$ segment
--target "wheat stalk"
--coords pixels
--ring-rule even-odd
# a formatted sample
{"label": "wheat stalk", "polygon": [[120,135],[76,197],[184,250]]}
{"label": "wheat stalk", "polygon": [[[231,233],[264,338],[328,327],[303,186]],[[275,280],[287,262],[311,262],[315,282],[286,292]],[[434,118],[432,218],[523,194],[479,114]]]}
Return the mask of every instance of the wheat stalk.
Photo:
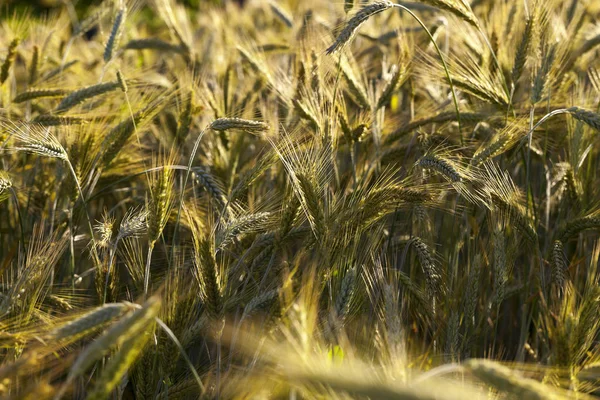
{"label": "wheat stalk", "polygon": [[36,125],[24,125],[20,127],[16,125],[13,125],[8,127],[15,138],[22,142],[21,146],[15,148],[18,150],[30,153],[63,160],[68,161],[66,150],[64,148],[57,138],[48,131]]}
{"label": "wheat stalk", "polygon": [[493,233],[494,253],[494,262],[493,266],[494,274],[494,289],[495,293],[494,298],[494,303],[499,307],[505,297],[506,287],[508,280],[508,270],[506,250],[506,244],[504,234],[501,229],[495,229]]}
{"label": "wheat stalk", "polygon": [[119,226],[119,230],[116,237],[115,242],[118,242],[123,239],[129,237],[136,237],[140,235],[147,230],[147,226],[148,212],[145,210],[141,211],[141,210],[137,208],[129,209],[121,221]]}
{"label": "wheat stalk", "polygon": [[[118,154],[133,133],[144,123],[161,110],[161,104],[157,100],[153,100],[145,107],[128,118],[123,120],[108,132],[100,146],[100,151],[98,157],[103,167],[108,167]],[[119,87],[119,83],[115,81],[116,87]]]}
{"label": "wheat stalk", "polygon": [[475,327],[475,314],[479,300],[479,283],[482,270],[481,260],[481,256],[477,255],[472,262],[467,281],[467,288],[464,296],[463,303],[466,326],[470,328]]}

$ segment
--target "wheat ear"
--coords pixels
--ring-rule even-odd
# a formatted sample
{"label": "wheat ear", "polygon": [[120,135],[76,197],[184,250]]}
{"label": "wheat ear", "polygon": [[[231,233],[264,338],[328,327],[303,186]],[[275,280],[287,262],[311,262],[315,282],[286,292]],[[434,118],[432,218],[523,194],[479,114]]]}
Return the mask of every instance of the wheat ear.
{"label": "wheat ear", "polygon": [[88,394],[85,399],[92,400],[101,400],[109,398],[110,394],[119,383],[122,377],[138,358],[141,353],[148,342],[152,335],[148,331],[143,331],[138,334],[127,339],[122,345],[116,354],[111,357],[101,374]]}
{"label": "wheat ear", "polygon": [[131,305],[127,303],[108,303],[89,312],[76,319],[58,327],[51,331],[48,335],[54,340],[59,340],[83,334],[101,326],[105,323],[114,319],[131,309]]}
{"label": "wheat ear", "polygon": [[35,45],[34,44],[33,51],[33,52],[30,64],[29,75],[29,85],[33,85],[37,79],[39,70],[40,58],[40,50],[39,46]]}
{"label": "wheat ear", "polygon": [[105,62],[109,62],[113,57],[115,51],[123,31],[123,27],[126,16],[127,8],[123,5],[118,11],[114,19],[113,24],[110,35],[107,41],[103,57]]}
{"label": "wheat ear", "polygon": [[161,302],[159,298],[155,296],[148,299],[141,307],[112,326],[83,350],[72,365],[65,382],[55,398],[60,399],[74,379],[83,373],[99,359],[105,355],[110,349],[116,346],[121,346],[129,339],[137,336],[145,330],[154,319],[160,309]]}
{"label": "wheat ear", "polygon": [[17,54],[16,50],[20,42],[20,39],[16,38],[11,41],[8,48],[8,52],[4,61],[0,69],[0,86],[8,79],[10,69],[14,62],[16,58]]}
{"label": "wheat ear", "polygon": [[48,98],[61,97],[69,93],[69,91],[65,89],[55,88],[49,88],[47,89],[31,89],[21,93],[16,96],[13,100],[14,103],[19,103],[30,100],[40,98]]}
{"label": "wheat ear", "polygon": [[479,359],[471,359],[466,362],[465,366],[469,372],[487,384],[495,388],[502,393],[512,394],[517,398],[526,399],[543,399],[556,398],[548,392],[548,388],[544,385],[536,381],[519,376],[510,369],[492,361]]}
{"label": "wheat ear", "polygon": [[212,122],[210,128],[217,131],[225,131],[235,129],[258,133],[266,131],[269,129],[269,125],[263,122],[243,119],[239,118],[220,118]]}
{"label": "wheat ear", "polygon": [[71,93],[62,100],[55,110],[55,112],[61,113],[67,111],[73,107],[84,102],[86,100],[114,90],[122,86],[120,84],[117,80],[113,82],[101,83],[82,88]]}
{"label": "wheat ear", "polygon": [[382,12],[393,7],[393,2],[385,0],[383,1],[376,1],[361,8],[346,24],[331,46],[326,51],[327,54],[332,54],[338,51],[351,41],[353,37],[363,23],[364,24],[371,16]]}

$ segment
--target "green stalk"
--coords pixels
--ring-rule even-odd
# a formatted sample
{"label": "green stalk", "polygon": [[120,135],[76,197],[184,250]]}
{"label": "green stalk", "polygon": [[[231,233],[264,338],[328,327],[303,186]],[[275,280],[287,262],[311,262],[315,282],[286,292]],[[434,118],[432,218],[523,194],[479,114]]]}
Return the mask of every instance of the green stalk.
{"label": "green stalk", "polygon": [[[459,131],[461,131],[461,122],[459,106],[452,79],[450,75],[446,61],[433,36],[429,30],[424,24],[411,10],[404,6],[400,4],[394,4],[393,6],[401,9],[405,11],[415,19],[427,34],[431,42],[435,48],[443,66],[446,77],[448,80],[451,89],[453,101],[457,117],[457,121],[459,126]],[[461,136],[461,142],[462,140],[462,134]]]}
{"label": "green stalk", "polygon": [[24,227],[23,221],[17,196],[16,192],[13,187],[10,187],[10,188],[17,213],[20,227],[21,244],[21,248],[24,253],[25,250]]}
{"label": "green stalk", "polygon": [[531,150],[533,131],[533,120],[535,112],[535,107],[536,106],[532,105],[530,113],[530,132],[528,135],[528,144],[526,162],[526,186],[527,184],[526,193],[526,217],[529,213],[529,201],[531,189],[530,174],[530,166]]}
{"label": "green stalk", "polygon": [[146,297],[148,292],[149,281],[150,275],[150,267],[152,254],[154,246],[154,243],[149,243],[149,245],[146,263],[145,269],[144,280],[144,297]]}
{"label": "green stalk", "polygon": [[501,73],[502,69],[499,61],[493,49],[489,40],[483,31],[480,26],[479,31],[485,42],[498,69],[502,78],[502,81],[506,94],[510,94],[509,109],[510,110],[512,102],[514,88],[513,86],[513,90],[509,90],[506,78],[503,73]]}
{"label": "green stalk", "polygon": [[97,252],[93,229],[90,216],[87,209],[86,204],[86,200],[76,174],[72,165],[69,159],[67,158],[64,159],[68,166],[72,174],[78,190],[81,198],[82,203],[85,213],[91,237],[92,247],[92,252],[94,257],[94,261],[98,263],[99,261],[99,257]]}
{"label": "green stalk", "polygon": [[195,380],[203,394],[206,390],[194,366],[187,355],[184,348],[171,329],[159,318],[155,316],[155,320],[157,323],[169,337],[173,342],[179,350],[182,357],[188,366],[193,375]]}
{"label": "green stalk", "polygon": [[186,174],[184,180],[181,190],[178,209],[175,227],[174,226],[173,241],[173,249],[171,253],[172,258],[177,241],[177,236],[179,228],[184,195],[187,184],[191,171],[192,165],[199,147],[201,140],[205,133],[208,128],[208,126],[201,131],[196,140],[191,154],[188,163],[186,170]]}
{"label": "green stalk", "polygon": [[105,281],[105,285],[103,293],[103,302],[101,303],[105,304],[106,303],[107,291],[110,275],[116,254],[116,250],[118,243],[119,242],[115,242],[113,246],[110,250],[109,253],[109,264],[108,264],[106,276]]}
{"label": "green stalk", "polygon": [[74,291],[75,287],[74,283],[75,267],[74,239],[73,224],[73,217],[74,207],[71,207],[69,214],[69,229],[70,235],[69,239],[70,257],[70,267],[71,285],[72,295],[74,295]]}

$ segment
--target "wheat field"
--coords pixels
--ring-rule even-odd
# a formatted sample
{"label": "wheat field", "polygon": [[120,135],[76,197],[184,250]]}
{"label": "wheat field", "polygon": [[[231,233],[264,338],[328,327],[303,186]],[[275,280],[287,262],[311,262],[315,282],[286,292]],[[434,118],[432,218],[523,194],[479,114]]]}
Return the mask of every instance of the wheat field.
{"label": "wheat field", "polygon": [[32,6],[0,8],[0,398],[10,399],[590,399],[600,395],[600,73],[600,4],[595,0],[459,0],[377,1],[263,0],[203,2],[191,9],[173,0],[104,0],[83,8],[70,0],[42,14]]}

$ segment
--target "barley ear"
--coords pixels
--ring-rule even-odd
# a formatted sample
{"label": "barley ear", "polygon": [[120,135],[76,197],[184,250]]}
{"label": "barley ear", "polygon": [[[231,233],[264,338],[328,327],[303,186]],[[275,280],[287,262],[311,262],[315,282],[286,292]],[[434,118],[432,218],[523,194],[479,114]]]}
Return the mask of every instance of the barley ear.
{"label": "barley ear", "polygon": [[184,101],[184,107],[180,115],[178,122],[177,129],[175,137],[178,144],[183,144],[189,133],[193,122],[193,114],[196,107],[195,93],[193,89],[190,89],[189,92]]}
{"label": "barley ear", "polygon": [[540,399],[556,398],[549,393],[546,385],[536,381],[522,377],[508,368],[492,361],[480,359],[470,359],[465,364],[466,369],[476,377],[485,383],[497,389],[500,393],[511,394],[517,398]]}
{"label": "barley ear", "polygon": [[216,131],[224,131],[236,129],[256,133],[267,131],[269,129],[269,125],[263,122],[243,119],[239,118],[219,118],[211,123],[210,128]]}
{"label": "barley ear", "polygon": [[195,262],[195,275],[200,287],[200,291],[203,302],[209,317],[214,321],[221,321],[223,309],[222,288],[220,274],[217,263],[214,257],[214,249],[211,243],[208,239],[201,239],[196,236],[194,240],[195,250],[196,255]]}
{"label": "barley ear", "polygon": [[78,125],[83,124],[87,122],[84,118],[79,117],[67,116],[56,115],[51,114],[39,115],[30,122],[44,126],[57,126]]}
{"label": "barley ear", "polygon": [[384,88],[378,100],[376,108],[377,109],[381,108],[388,104],[397,88],[401,77],[403,75],[397,65],[393,65],[391,73],[391,77]]}
{"label": "barley ear", "polygon": [[117,78],[117,81],[122,92],[126,93],[128,92],[128,88],[127,83],[121,71],[122,70],[118,70],[116,74]]}
{"label": "barley ear", "polygon": [[600,114],[587,110],[577,107],[572,107],[567,110],[573,118],[586,124],[595,130],[600,131]]}
{"label": "barley ear", "polygon": [[103,57],[105,62],[109,62],[113,57],[123,31],[123,27],[126,16],[127,8],[123,5],[118,11],[114,19],[113,24],[110,35],[107,41]]}
{"label": "barley ear", "polygon": [[29,75],[29,85],[33,85],[37,79],[38,75],[38,71],[40,62],[40,50],[39,46],[35,45],[34,44],[33,51],[33,52],[30,64]]}
{"label": "barley ear", "polygon": [[87,395],[86,399],[91,400],[101,400],[109,398],[110,394],[119,383],[122,377],[138,358],[151,337],[147,327],[146,331],[142,331],[138,334],[127,339],[122,345],[116,354],[111,357],[104,369],[91,390]]}
{"label": "barley ear", "polygon": [[340,321],[344,321],[350,309],[351,300],[354,293],[357,275],[357,271],[356,266],[348,269],[343,279],[338,293],[335,302],[335,308],[336,316]]}
{"label": "barley ear", "polygon": [[4,61],[0,69],[0,86],[8,79],[10,69],[14,62],[16,58],[17,52],[17,48],[20,42],[20,39],[16,38],[11,41],[8,47],[8,51]]}
{"label": "barley ear", "polygon": [[418,163],[422,168],[434,170],[442,175],[447,179],[452,182],[460,182],[464,179],[461,174],[451,161],[437,155],[429,154],[422,157],[418,162]]}
{"label": "barley ear", "polygon": [[19,93],[13,100],[13,103],[19,103],[39,98],[48,98],[61,97],[69,93],[69,91],[64,89],[31,89],[27,91]]}
{"label": "barley ear", "polygon": [[0,202],[4,201],[5,200],[10,197],[11,189],[13,185],[12,181],[9,175],[5,171],[1,170],[0,171]]}
{"label": "barley ear", "polygon": [[96,328],[100,327],[105,323],[118,317],[126,311],[131,309],[130,305],[126,303],[108,303],[89,312],[72,321],[58,327],[51,331],[48,336],[55,340],[60,340],[82,335]]}
{"label": "barley ear", "polygon": [[520,78],[522,76],[532,40],[532,38],[534,31],[534,24],[536,24],[535,14],[528,18],[526,25],[525,30],[517,48],[515,59],[513,63],[513,67],[511,77],[514,86]]}
{"label": "barley ear", "polygon": [[480,25],[469,4],[470,2],[463,0],[424,0],[423,2],[431,5],[440,9],[447,11],[451,13],[472,25],[474,27],[480,29]]}
{"label": "barley ear", "polygon": [[566,259],[562,242],[559,240],[555,240],[552,250],[551,264],[552,268],[552,283],[554,284],[561,290],[563,289],[568,275],[568,264]]}
{"label": "barley ear", "polygon": [[344,11],[347,13],[351,11],[354,6],[354,0],[345,0],[344,3]]}
{"label": "barley ear", "polygon": [[146,330],[149,324],[153,322],[155,317],[160,309],[161,302],[158,297],[154,296],[146,301],[141,307],[129,315],[123,318],[108,329],[84,349],[77,358],[71,367],[65,383],[61,391],[62,395],[55,397],[60,398],[68,388],[75,378],[81,375],[99,359],[105,355],[110,349],[116,346],[122,346],[129,339],[136,337]]}
{"label": "barley ear", "polygon": [[167,166],[163,166],[158,173],[154,180],[151,190],[151,198],[148,210],[148,236],[151,247],[158,240],[168,220],[171,209],[172,209],[174,196],[173,189],[174,174],[173,170]]}
{"label": "barley ear", "polygon": [[416,251],[420,265],[425,276],[427,291],[431,299],[435,299],[442,291],[442,287],[441,276],[435,264],[434,260],[428,247],[420,238],[414,237],[412,240],[413,247]]}
{"label": "barley ear", "polygon": [[386,0],[383,1],[376,1],[361,8],[346,24],[331,46],[326,51],[327,54],[332,54],[338,51],[351,41],[353,37],[363,23],[364,24],[371,16],[384,11],[393,7],[393,2]]}
{"label": "barley ear", "polygon": [[80,104],[89,99],[112,91],[122,86],[120,84],[117,80],[112,82],[100,83],[82,88],[72,92],[61,101],[55,110],[55,112],[60,113],[67,111],[75,106]]}

